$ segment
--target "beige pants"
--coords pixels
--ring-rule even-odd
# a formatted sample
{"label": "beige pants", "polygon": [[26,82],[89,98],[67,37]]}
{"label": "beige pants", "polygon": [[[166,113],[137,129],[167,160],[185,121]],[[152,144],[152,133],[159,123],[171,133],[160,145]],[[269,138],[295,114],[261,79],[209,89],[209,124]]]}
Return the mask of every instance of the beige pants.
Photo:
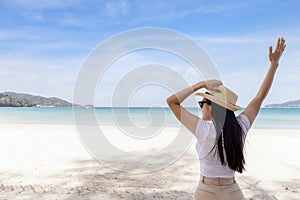
{"label": "beige pants", "polygon": [[236,183],[234,178],[210,178],[201,176],[198,187],[195,193],[194,198],[196,200],[243,200],[244,198],[243,194],[238,184]]}

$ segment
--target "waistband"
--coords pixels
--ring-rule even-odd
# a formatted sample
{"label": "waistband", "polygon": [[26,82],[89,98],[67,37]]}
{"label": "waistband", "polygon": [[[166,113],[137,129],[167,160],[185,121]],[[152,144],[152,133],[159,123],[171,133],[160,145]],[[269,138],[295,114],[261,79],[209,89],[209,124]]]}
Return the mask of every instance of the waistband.
{"label": "waistband", "polygon": [[230,178],[214,178],[206,177],[201,175],[201,182],[209,185],[230,185],[235,183],[235,179],[234,177]]}

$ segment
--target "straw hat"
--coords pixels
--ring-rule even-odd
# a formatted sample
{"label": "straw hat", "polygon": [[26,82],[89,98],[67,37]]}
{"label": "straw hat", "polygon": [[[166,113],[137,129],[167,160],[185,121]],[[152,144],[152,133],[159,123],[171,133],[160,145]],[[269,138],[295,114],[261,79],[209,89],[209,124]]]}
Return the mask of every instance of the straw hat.
{"label": "straw hat", "polygon": [[238,97],[233,91],[226,87],[222,85],[218,88],[220,91],[221,92],[211,91],[207,91],[211,94],[199,93],[194,94],[197,95],[204,97],[206,99],[210,100],[215,103],[230,110],[234,111],[242,109],[243,108],[237,105],[236,104]]}

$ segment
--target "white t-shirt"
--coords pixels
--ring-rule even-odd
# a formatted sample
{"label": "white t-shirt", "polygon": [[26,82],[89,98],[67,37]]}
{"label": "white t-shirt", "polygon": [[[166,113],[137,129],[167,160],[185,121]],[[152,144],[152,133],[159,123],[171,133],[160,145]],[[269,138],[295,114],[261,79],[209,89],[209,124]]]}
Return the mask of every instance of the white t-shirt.
{"label": "white t-shirt", "polygon": [[[235,171],[231,169],[226,165],[222,165],[219,157],[216,151],[215,153],[216,148],[212,150],[215,144],[216,140],[216,130],[213,123],[210,121],[206,121],[200,118],[198,121],[196,130],[195,135],[197,139],[196,145],[196,149],[199,157],[200,165],[200,170],[202,175],[208,177],[215,178],[217,177],[230,178],[235,176]],[[236,118],[245,134],[243,138],[245,142],[245,140],[247,133],[250,128],[250,122],[246,115],[241,114]]]}

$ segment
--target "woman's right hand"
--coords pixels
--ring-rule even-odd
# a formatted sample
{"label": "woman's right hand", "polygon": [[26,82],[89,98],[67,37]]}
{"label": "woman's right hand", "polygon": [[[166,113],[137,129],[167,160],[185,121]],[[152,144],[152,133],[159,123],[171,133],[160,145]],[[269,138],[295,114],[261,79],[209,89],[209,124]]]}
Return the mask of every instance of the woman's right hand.
{"label": "woman's right hand", "polygon": [[285,43],[285,39],[282,37],[283,38],[278,38],[278,40],[276,48],[274,52],[273,53],[272,46],[269,47],[269,59],[271,63],[277,66],[278,66],[279,62],[279,60],[282,54],[285,49],[286,45]]}

